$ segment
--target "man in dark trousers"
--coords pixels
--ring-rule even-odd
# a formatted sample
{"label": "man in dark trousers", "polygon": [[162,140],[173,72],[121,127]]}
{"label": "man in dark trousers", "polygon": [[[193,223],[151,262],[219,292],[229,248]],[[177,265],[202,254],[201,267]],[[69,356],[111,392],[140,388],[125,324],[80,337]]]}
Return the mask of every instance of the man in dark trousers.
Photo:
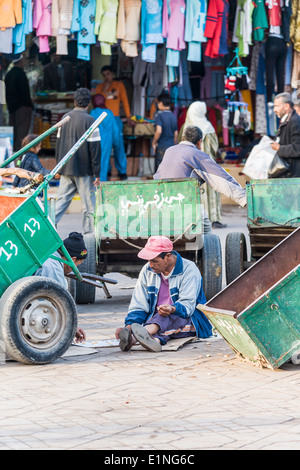
{"label": "man in dark trousers", "polygon": [[[95,206],[94,188],[100,184],[100,166],[101,156],[100,137],[99,126],[93,133],[82,145],[68,162],[64,166],[61,171],[60,183],[56,205],[56,224],[57,224],[69,206],[76,193],[79,193],[81,201],[83,214],[83,230],[85,234],[93,231],[93,219],[89,214],[94,212]],[[74,99],[75,108],[68,114],[71,118],[69,122],[59,129],[57,136],[56,153],[56,159],[58,163],[61,160],[88,129],[92,125],[95,120],[87,111],[91,100],[91,94],[89,90],[85,88],[80,88],[75,92]]]}
{"label": "man in dark trousers", "polygon": [[280,123],[275,141],[271,145],[273,150],[277,151],[278,156],[287,161],[289,168],[286,173],[283,174],[279,177],[287,178],[300,177],[300,116],[295,112],[292,96],[288,93],[281,93],[276,96],[274,100],[274,111],[278,118],[280,118]]}
{"label": "man in dark trousers", "polygon": [[14,133],[14,150],[16,151],[20,149],[23,138],[28,134],[30,128],[33,105],[30,95],[29,85],[27,77],[24,71],[24,59],[22,55],[13,60],[14,65],[5,76],[6,100],[9,113],[9,125],[13,127]]}

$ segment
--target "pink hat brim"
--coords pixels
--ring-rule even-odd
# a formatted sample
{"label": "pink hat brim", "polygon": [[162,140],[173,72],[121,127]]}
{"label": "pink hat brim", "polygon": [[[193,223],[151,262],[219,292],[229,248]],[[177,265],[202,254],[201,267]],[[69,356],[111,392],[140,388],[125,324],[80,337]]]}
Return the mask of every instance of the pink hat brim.
{"label": "pink hat brim", "polygon": [[144,248],[136,255],[140,258],[146,260],[151,260],[158,256],[163,251],[159,251],[157,252],[152,250],[146,249],[148,248]]}

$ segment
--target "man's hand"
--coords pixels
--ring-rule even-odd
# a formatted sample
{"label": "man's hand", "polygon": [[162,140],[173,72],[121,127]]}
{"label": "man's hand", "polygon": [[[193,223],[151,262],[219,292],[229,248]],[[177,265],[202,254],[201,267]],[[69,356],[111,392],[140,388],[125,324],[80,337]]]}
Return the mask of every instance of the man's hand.
{"label": "man's hand", "polygon": [[159,314],[160,315],[164,317],[168,316],[173,313],[174,313],[176,309],[174,305],[163,304],[163,305],[158,306],[157,310]]}
{"label": "man's hand", "polygon": [[154,155],[156,153],[157,143],[152,143],[152,147],[153,153]]}
{"label": "man's hand", "polygon": [[81,343],[86,340],[86,336],[85,331],[81,328],[77,328],[76,334],[75,335],[75,339],[76,343]]}
{"label": "man's hand", "polygon": [[94,186],[99,186],[100,184],[100,178],[95,178],[94,183],[93,182]]}
{"label": "man's hand", "polygon": [[271,146],[273,150],[278,151],[280,147],[280,144],[275,142],[271,143]]}
{"label": "man's hand", "polygon": [[39,184],[39,183],[43,182],[44,178],[43,174],[39,173],[34,173],[33,180],[34,182]]}

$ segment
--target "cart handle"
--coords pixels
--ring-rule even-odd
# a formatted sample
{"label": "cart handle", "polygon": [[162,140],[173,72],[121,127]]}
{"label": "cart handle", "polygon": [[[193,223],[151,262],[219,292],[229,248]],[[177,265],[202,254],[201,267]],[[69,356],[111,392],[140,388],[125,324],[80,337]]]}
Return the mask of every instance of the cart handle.
{"label": "cart handle", "polygon": [[25,153],[31,148],[35,146],[46,137],[54,132],[65,124],[70,120],[70,116],[67,115],[61,120],[42,134],[28,144],[22,148],[9,158],[4,161],[0,166],[0,168],[4,168],[21,155]]}
{"label": "cart handle", "polygon": [[49,183],[55,176],[55,175],[59,173],[61,169],[73,156],[76,152],[96,129],[99,125],[105,118],[107,115],[106,111],[102,113],[93,123],[87,130],[73,146],[64,157],[48,175],[44,179],[43,183],[38,187],[33,195],[33,197],[37,196]]}

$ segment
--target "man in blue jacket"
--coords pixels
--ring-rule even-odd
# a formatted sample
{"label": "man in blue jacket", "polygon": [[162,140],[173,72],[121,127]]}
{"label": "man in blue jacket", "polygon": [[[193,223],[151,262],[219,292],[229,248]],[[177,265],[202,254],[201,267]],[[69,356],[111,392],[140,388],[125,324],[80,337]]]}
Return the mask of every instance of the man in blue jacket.
{"label": "man in blue jacket", "polygon": [[194,262],[183,258],[174,250],[172,241],[163,236],[151,236],[142,250],[138,253],[138,257],[149,261],[141,271],[133,293],[125,323],[125,327],[116,329],[116,338],[120,340],[120,349],[127,352],[137,340],[145,348],[153,352],[159,352],[164,344],[171,339],[193,336],[204,338],[211,336],[212,328],[208,320],[203,313],[195,307],[200,303],[206,303],[200,272]]}

